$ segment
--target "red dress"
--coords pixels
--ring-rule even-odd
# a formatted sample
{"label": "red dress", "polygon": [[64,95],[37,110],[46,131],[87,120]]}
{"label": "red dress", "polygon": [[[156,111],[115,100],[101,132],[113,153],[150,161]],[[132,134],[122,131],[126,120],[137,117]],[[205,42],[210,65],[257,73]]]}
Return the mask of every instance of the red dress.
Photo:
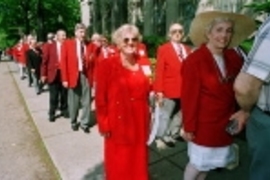
{"label": "red dress", "polygon": [[148,180],[148,149],[146,143],[148,138],[149,128],[149,117],[148,94],[150,89],[149,80],[143,73],[141,68],[137,71],[131,71],[126,69],[121,65],[119,56],[115,56],[108,59],[108,60],[101,62],[98,68],[97,80],[96,99],[97,116],[98,120],[98,126],[101,133],[107,132],[111,132],[111,137],[105,139],[105,168],[106,180]]}

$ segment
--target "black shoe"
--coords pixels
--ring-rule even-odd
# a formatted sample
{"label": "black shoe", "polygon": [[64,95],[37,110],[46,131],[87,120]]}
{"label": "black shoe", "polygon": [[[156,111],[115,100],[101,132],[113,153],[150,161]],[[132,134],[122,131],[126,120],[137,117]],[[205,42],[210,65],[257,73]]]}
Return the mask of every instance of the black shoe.
{"label": "black shoe", "polygon": [[91,128],[87,127],[80,126],[80,127],[84,132],[88,134],[89,132],[90,134],[90,129]]}
{"label": "black shoe", "polygon": [[167,146],[171,148],[175,147],[175,143],[170,141],[167,141],[161,138],[159,139]]}
{"label": "black shoe", "polygon": [[173,139],[180,142],[184,142],[185,140],[180,136],[176,136],[178,137],[172,137]]}
{"label": "black shoe", "polygon": [[55,122],[55,116],[50,116],[49,119],[50,122]]}
{"label": "black shoe", "polygon": [[62,112],[61,111],[61,116],[63,116],[65,118],[69,118],[70,117],[68,112],[66,111]]}
{"label": "black shoe", "polygon": [[78,131],[79,129],[79,123],[75,123],[71,125],[72,130],[74,131]]}

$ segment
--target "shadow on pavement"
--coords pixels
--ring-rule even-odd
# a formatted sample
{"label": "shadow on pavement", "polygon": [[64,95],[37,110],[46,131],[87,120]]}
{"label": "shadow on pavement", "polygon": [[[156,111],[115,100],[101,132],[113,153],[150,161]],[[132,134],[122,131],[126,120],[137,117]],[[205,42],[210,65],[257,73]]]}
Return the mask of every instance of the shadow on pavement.
{"label": "shadow on pavement", "polygon": [[86,173],[82,179],[83,180],[102,180],[106,179],[104,177],[104,165],[105,164],[101,163],[97,165],[92,169],[89,169],[87,173],[87,175]]}

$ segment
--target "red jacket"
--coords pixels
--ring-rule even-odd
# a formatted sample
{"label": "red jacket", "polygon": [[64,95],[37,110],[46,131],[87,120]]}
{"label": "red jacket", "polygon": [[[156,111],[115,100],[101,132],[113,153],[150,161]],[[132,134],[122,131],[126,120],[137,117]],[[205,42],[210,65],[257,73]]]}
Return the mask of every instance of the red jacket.
{"label": "red jacket", "polygon": [[57,45],[55,41],[54,43],[48,44],[46,44],[46,46],[45,51],[43,48],[43,59],[41,69],[41,76],[43,76],[47,77],[47,81],[48,83],[52,83],[55,79],[57,74],[57,70],[61,69],[60,68],[60,62],[61,58],[59,59],[57,51]]}
{"label": "red jacket", "polygon": [[184,130],[188,132],[193,132],[195,136],[194,142],[200,145],[215,147],[219,147],[228,145],[232,143],[232,138],[225,130],[227,124],[228,124],[230,116],[236,111],[236,102],[233,89],[233,83],[235,78],[240,70],[243,61],[239,55],[233,50],[225,50],[224,53],[225,64],[227,72],[226,79],[222,80],[220,71],[212,55],[206,46],[204,45],[188,56],[189,57],[184,62],[182,74],[183,80],[181,104],[182,102],[182,110]]}
{"label": "red jacket", "polygon": [[[111,139],[118,143],[130,144],[139,142],[145,145],[146,143],[149,131],[149,116],[150,118],[148,103],[148,94],[150,90],[150,85],[147,76],[144,75],[142,69],[135,72],[140,74],[141,78],[136,80],[132,79],[132,71],[125,69],[121,64],[119,56],[114,56],[105,61],[101,62],[98,68],[97,84],[96,89],[96,103],[97,115],[99,131],[103,133],[106,132],[111,132]],[[128,84],[132,84],[132,89],[127,85]]]}
{"label": "red jacket", "polygon": [[138,43],[137,48],[137,54],[142,58],[148,58],[147,48],[146,48],[145,44],[141,43]]}
{"label": "red jacket", "polygon": [[[70,39],[68,40],[67,40],[63,43],[61,51],[61,63],[62,81],[68,82],[68,86],[69,88],[73,88],[76,87],[78,81],[79,75],[79,69],[78,64],[76,40],[74,39]],[[83,73],[88,77],[86,78],[91,78],[89,77],[91,74],[91,63],[89,59],[88,51],[85,49],[83,57],[85,66],[84,67],[82,73]]]}
{"label": "red jacket", "polygon": [[[166,98],[180,98],[181,96],[181,89],[182,79],[181,75],[182,61],[184,60],[180,60],[171,42],[169,42],[159,47],[157,53],[157,61],[155,74],[154,87],[155,92],[162,92]],[[183,46],[187,55],[190,54],[191,50],[190,48],[184,45]]]}

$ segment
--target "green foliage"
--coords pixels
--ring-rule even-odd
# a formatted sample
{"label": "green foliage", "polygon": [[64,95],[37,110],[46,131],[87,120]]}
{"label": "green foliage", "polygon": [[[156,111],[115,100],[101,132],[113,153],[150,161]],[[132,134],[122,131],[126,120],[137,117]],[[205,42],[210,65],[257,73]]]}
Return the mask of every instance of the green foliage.
{"label": "green foliage", "polygon": [[[269,15],[270,11],[270,0],[269,0],[264,3],[262,3],[254,2],[244,6],[244,7],[249,8],[255,12],[256,13],[260,15],[265,13]],[[251,38],[246,40],[242,43],[241,43],[240,47],[246,52],[249,52],[252,47],[254,41],[254,37]],[[257,27],[259,28],[262,23],[261,21],[256,20]]]}
{"label": "green foliage", "polygon": [[69,0],[65,1],[61,0],[1,0],[0,3],[0,48],[4,48],[13,45],[17,41],[25,34],[33,33],[33,32],[37,33],[39,40],[45,40],[46,34],[49,32],[54,32],[60,28],[66,30],[68,33],[68,35],[73,35],[74,29],[75,24],[80,21],[80,9],[78,0]]}
{"label": "green foliage", "polygon": [[254,2],[244,6],[244,7],[251,8],[254,12],[259,13],[270,13],[270,0],[269,0],[264,3]]}
{"label": "green foliage", "polygon": [[158,47],[159,46],[165,42],[166,42],[166,38],[164,37],[152,35],[153,36],[147,36],[143,37],[143,43],[146,45],[147,49],[149,58],[150,57],[154,57],[156,56],[156,52]]}

